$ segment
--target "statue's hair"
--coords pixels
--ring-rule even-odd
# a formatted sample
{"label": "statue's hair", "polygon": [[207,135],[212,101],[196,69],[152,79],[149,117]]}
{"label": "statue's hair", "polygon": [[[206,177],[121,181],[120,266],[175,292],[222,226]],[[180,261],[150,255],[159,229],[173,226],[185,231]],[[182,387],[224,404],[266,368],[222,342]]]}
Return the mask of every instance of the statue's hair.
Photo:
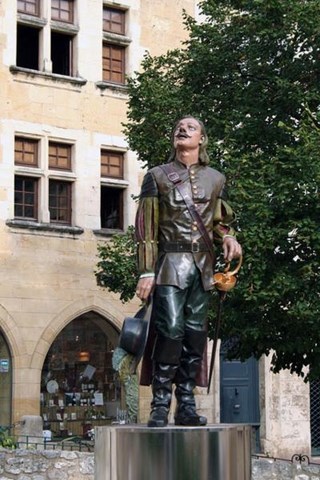
{"label": "statue's hair", "polygon": [[178,120],[175,124],[172,130],[171,137],[171,142],[172,148],[169,157],[169,161],[173,161],[176,157],[176,150],[174,147],[174,139],[176,128],[179,122],[184,119],[191,118],[195,120],[199,123],[201,129],[201,133],[203,137],[202,142],[199,147],[199,163],[203,165],[208,165],[210,160],[207,152],[208,138],[207,132],[203,122],[199,119],[191,115],[185,115]]}

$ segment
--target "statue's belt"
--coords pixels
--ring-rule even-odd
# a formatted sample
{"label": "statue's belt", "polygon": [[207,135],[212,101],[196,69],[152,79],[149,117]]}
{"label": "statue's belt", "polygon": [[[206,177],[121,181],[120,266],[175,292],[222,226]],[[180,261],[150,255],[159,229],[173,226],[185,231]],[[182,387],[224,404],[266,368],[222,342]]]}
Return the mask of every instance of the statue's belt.
{"label": "statue's belt", "polygon": [[203,242],[199,242],[195,241],[197,242],[168,242],[160,243],[159,246],[159,251],[162,252],[190,252],[194,253],[203,252],[209,252],[209,249],[207,244]]}
{"label": "statue's belt", "polygon": [[212,258],[213,262],[215,262],[215,256],[213,250],[212,240],[210,238],[202,218],[197,210],[186,184],[182,180],[172,164],[173,163],[162,165],[160,167],[166,174],[168,178],[179,192],[184,201],[192,219],[197,223],[198,230],[201,235],[204,242],[207,246],[207,250],[210,254]]}

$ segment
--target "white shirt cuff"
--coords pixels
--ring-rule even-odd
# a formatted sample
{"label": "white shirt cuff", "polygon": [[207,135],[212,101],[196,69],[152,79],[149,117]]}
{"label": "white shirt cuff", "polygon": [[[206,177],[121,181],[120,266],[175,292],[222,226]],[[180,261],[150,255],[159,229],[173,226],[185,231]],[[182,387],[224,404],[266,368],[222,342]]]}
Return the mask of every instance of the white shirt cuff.
{"label": "white shirt cuff", "polygon": [[149,272],[141,274],[139,278],[141,278],[154,277],[155,275],[155,273]]}

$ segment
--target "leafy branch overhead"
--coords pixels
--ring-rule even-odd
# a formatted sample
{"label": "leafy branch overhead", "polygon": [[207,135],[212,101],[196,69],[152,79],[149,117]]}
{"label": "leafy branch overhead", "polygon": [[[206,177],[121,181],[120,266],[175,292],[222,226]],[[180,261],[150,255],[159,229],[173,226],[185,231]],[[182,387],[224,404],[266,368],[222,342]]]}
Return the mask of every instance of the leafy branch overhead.
{"label": "leafy branch overhead", "polygon": [[[200,117],[206,124],[210,141],[209,148],[212,166],[224,172],[228,178],[230,202],[238,215],[239,238],[244,248],[244,263],[237,287],[226,302],[222,334],[224,339],[232,338],[231,354],[239,358],[258,357],[271,352],[274,371],[286,368],[302,376],[310,365],[310,376],[320,376],[320,229],[319,225],[320,211],[319,193],[320,177],[320,94],[319,89],[320,67],[320,10],[318,1],[288,0],[207,0],[200,3],[204,20],[199,24],[185,13],[184,20],[190,37],[181,48],[159,57],[145,56],[141,71],[129,79],[128,121],[124,127],[131,149],[136,150],[145,167],[166,162],[170,148],[170,129],[180,115],[190,114]],[[134,280],[129,272],[123,279]],[[115,274],[122,268],[118,264]]]}
{"label": "leafy branch overhead", "polygon": [[98,252],[99,260],[95,272],[96,280],[98,285],[120,294],[120,298],[124,303],[133,298],[138,277],[136,263],[135,245],[133,237],[133,227],[129,227],[125,234],[118,234],[113,236],[112,241],[107,242],[98,246]]}

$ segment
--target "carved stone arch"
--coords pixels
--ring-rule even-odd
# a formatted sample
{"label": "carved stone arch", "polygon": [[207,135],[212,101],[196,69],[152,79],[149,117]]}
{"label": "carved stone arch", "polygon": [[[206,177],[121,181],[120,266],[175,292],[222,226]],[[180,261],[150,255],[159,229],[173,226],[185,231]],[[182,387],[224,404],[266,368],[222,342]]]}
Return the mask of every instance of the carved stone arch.
{"label": "carved stone arch", "polygon": [[52,344],[58,335],[71,321],[88,312],[92,311],[98,314],[108,320],[116,330],[120,331],[124,316],[124,311],[118,306],[116,302],[98,295],[92,295],[83,297],[75,301],[60,311],[52,320],[43,333],[36,346],[31,362],[31,368],[33,368],[41,370],[46,356]]}
{"label": "carved stone arch", "polygon": [[17,363],[19,358],[23,357],[25,362],[27,353],[26,345],[20,332],[19,326],[16,323],[14,319],[4,307],[0,304],[0,328],[4,335],[6,339],[7,344],[12,357],[12,361]]}

